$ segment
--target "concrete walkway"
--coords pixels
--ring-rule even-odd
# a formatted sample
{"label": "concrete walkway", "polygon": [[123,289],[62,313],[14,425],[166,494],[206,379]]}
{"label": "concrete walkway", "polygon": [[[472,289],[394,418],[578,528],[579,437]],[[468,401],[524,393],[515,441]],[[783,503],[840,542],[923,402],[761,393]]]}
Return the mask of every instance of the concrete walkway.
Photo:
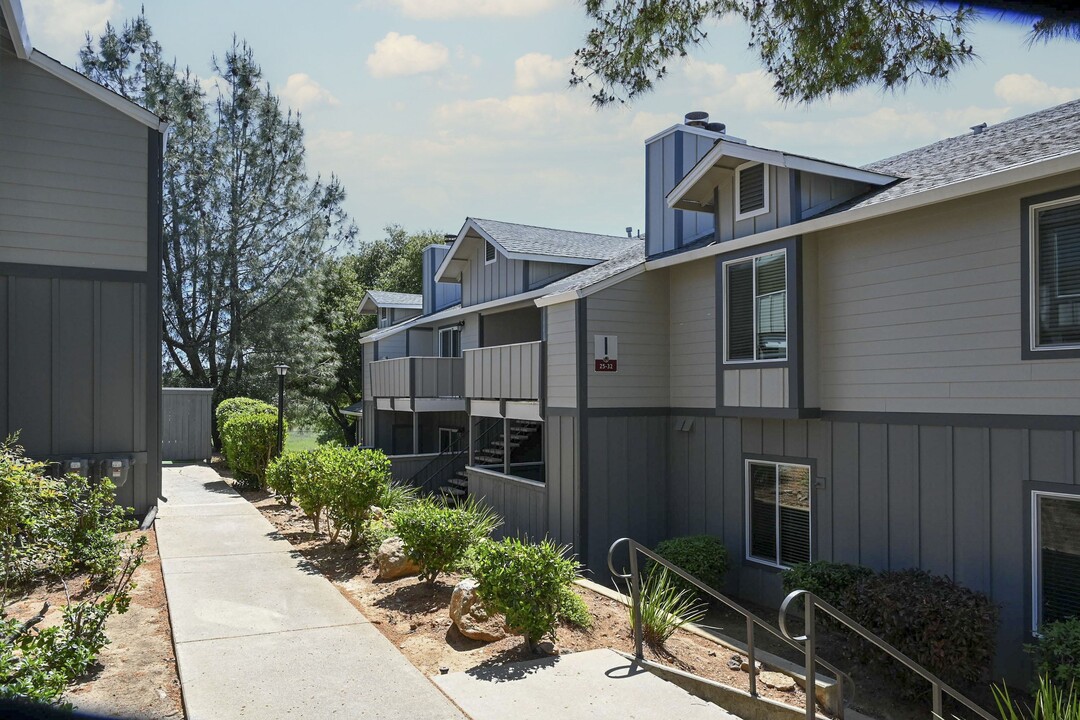
{"label": "concrete walkway", "polygon": [[323,577],[305,569],[304,563],[259,511],[236,493],[209,467],[195,465],[163,468],[163,495],[156,526],[186,712],[189,720],[251,718],[263,720],[343,717],[372,719],[458,720],[464,717],[382,634]]}

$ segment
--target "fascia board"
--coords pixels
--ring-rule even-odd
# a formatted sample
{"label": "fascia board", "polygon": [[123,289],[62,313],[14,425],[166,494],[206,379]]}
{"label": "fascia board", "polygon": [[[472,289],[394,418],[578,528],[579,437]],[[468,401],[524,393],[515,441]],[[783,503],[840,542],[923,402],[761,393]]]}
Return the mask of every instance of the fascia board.
{"label": "fascia board", "polygon": [[29,59],[33,53],[33,49],[22,9],[20,0],[0,0],[0,4],[14,47],[16,56],[20,59],[25,60]]}
{"label": "fascia board", "polygon": [[821,217],[705,247],[668,257],[646,262],[647,269],[652,270],[693,261],[796,236],[825,230],[982,193],[1073,171],[1080,170],[1080,151],[1022,165],[894,199]]}

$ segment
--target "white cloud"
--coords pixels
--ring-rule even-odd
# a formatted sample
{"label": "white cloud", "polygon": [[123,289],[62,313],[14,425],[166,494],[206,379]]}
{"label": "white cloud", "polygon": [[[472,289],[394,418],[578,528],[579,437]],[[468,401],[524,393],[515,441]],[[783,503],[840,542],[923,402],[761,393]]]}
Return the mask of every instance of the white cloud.
{"label": "white cloud", "polygon": [[536,15],[560,4],[560,0],[390,0],[408,17],[420,19],[437,19],[441,20],[477,17],[518,17]]}
{"label": "white cloud", "polygon": [[280,87],[277,92],[290,108],[297,110],[303,110],[311,107],[323,105],[335,106],[340,105],[340,101],[328,90],[305,73],[295,73],[288,77],[284,86]]}
{"label": "white cloud", "polygon": [[[725,65],[697,60],[690,60],[683,67],[684,76],[705,96],[701,109],[708,111],[714,111],[733,108],[748,112],[760,112],[766,110],[778,110],[783,107],[773,89],[773,81],[765,71],[758,70],[742,73],[732,73]],[[712,117],[716,121],[723,121],[722,117]]]}
{"label": "white cloud", "polygon": [[374,50],[367,58],[367,65],[373,77],[382,78],[421,74],[438,70],[446,64],[449,58],[449,50],[441,43],[426,43],[421,41],[414,35],[401,35],[396,32],[389,32],[384,38],[376,43]]}
{"label": "white cloud", "polygon": [[207,78],[198,75],[198,82],[202,90],[208,99],[212,101],[217,99],[220,95],[224,93],[228,87],[227,81],[220,76],[216,75]]}
{"label": "white cloud", "polygon": [[104,29],[106,22],[118,14],[121,8],[117,0],[28,0],[23,5],[31,41],[44,52],[62,59],[66,56],[75,56],[82,45],[87,31],[96,39]]}
{"label": "white cloud", "polygon": [[1030,74],[1020,74],[1012,73],[1002,77],[994,84],[994,92],[997,97],[1011,105],[1045,107],[1067,102],[1080,97],[1080,88],[1072,88],[1054,87]]}
{"label": "white cloud", "polygon": [[568,86],[572,58],[556,59],[550,55],[532,52],[520,57],[515,60],[515,73],[514,86],[516,90],[524,92]]}

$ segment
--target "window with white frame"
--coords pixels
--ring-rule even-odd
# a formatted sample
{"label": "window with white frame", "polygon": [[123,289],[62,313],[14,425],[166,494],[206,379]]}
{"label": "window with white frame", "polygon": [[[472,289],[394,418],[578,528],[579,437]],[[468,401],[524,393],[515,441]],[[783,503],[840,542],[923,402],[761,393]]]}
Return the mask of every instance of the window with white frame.
{"label": "window with white frame", "polygon": [[1035,632],[1044,624],[1069,617],[1080,616],[1080,496],[1035,491],[1032,502],[1032,580],[1033,608],[1032,628]]}
{"label": "window with white frame", "polygon": [[1032,349],[1080,348],[1080,196],[1032,206],[1030,219],[1032,283]]}
{"label": "window with white frame", "polygon": [[810,467],[805,465],[755,460],[746,460],[747,505],[746,558],[779,567],[787,567],[811,560]]}
{"label": "window with white frame", "polygon": [[391,315],[391,310],[388,308],[379,308],[379,327],[387,327],[390,325]]}
{"label": "window with white frame", "polygon": [[460,428],[439,428],[439,449],[440,453],[447,452],[456,452],[463,449],[462,442],[462,432]]}
{"label": "window with white frame", "polygon": [[462,356],[461,337],[461,327],[459,326],[444,328],[439,330],[439,356],[445,358],[456,358]]}
{"label": "window with white frame", "polygon": [[736,221],[749,218],[769,212],[768,196],[769,192],[767,166],[761,163],[746,163],[735,169],[735,186],[736,196],[735,217]]}
{"label": "window with white frame", "polygon": [[497,256],[496,249],[494,244],[489,241],[485,243],[485,264],[490,264],[495,262]]}
{"label": "window with white frame", "polygon": [[726,362],[740,362],[783,360],[787,358],[787,280],[786,251],[782,250],[750,258],[733,261],[724,264],[726,330],[725,334]]}

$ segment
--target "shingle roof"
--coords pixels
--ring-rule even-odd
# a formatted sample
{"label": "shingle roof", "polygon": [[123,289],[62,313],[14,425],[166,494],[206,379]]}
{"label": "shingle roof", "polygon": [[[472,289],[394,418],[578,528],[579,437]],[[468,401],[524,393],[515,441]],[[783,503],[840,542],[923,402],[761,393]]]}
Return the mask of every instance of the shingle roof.
{"label": "shingle roof", "polygon": [[378,290],[369,290],[368,294],[378,305],[402,305],[419,308],[422,307],[423,298],[421,294],[402,293]]}
{"label": "shingle roof", "polygon": [[545,297],[573,291],[580,291],[597,284],[645,262],[645,238],[633,238],[634,242],[610,259],[550,284],[545,288],[548,292]]}
{"label": "shingle roof", "polygon": [[1080,99],[990,126],[978,134],[972,133],[950,138],[866,165],[863,169],[900,176],[902,179],[829,210],[826,215],[899,198],[1058,156],[1080,152]]}
{"label": "shingle roof", "polygon": [[590,260],[608,260],[636,243],[634,238],[604,235],[531,226],[484,219],[470,218],[473,222],[509,253],[515,253]]}

